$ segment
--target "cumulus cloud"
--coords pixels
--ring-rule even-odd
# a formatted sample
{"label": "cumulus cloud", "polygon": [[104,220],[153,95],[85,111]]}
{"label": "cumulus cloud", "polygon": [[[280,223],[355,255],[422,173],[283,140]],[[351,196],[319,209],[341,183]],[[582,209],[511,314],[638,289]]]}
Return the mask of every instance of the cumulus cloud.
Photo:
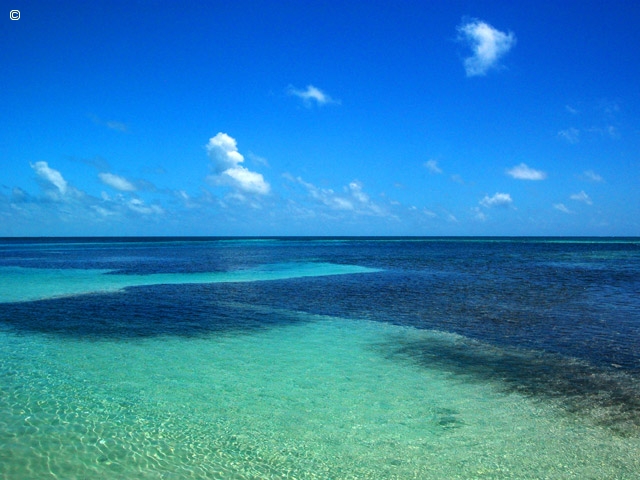
{"label": "cumulus cloud", "polygon": [[430,172],[435,174],[439,174],[443,173],[442,169],[438,166],[438,162],[437,161],[432,159],[424,163],[425,168]]}
{"label": "cumulus cloud", "polygon": [[306,89],[302,90],[297,89],[291,86],[287,89],[288,94],[302,99],[305,105],[308,106],[315,104],[320,106],[333,103],[338,105],[340,102],[336,100],[318,88],[312,85],[308,85]]}
{"label": "cumulus cloud", "polygon": [[499,207],[507,207],[511,205],[513,201],[509,193],[497,193],[490,197],[487,194],[479,203],[486,208]]}
{"label": "cumulus cloud", "polygon": [[206,147],[210,159],[215,172],[216,173],[208,178],[214,183],[231,186],[245,193],[254,193],[264,195],[270,193],[270,185],[266,182],[261,174],[249,170],[241,165],[244,161],[244,157],[238,152],[236,140],[225,133],[220,132],[215,136],[210,139]]}
{"label": "cumulus cloud", "polygon": [[528,167],[524,162],[512,168],[507,170],[506,173],[510,176],[515,179],[528,180],[543,180],[547,176],[545,172]]}
{"label": "cumulus cloud", "polygon": [[117,190],[122,191],[135,191],[136,187],[130,182],[124,178],[120,176],[110,173],[100,173],[98,176],[103,183]]}
{"label": "cumulus cloud", "polygon": [[47,162],[43,161],[39,161],[34,164],[30,164],[31,168],[35,171],[38,176],[42,179],[56,187],[60,194],[65,195],[68,190],[68,184],[59,171],[56,170],[49,167]]}
{"label": "cumulus cloud", "polygon": [[583,191],[580,192],[575,194],[571,194],[570,199],[577,201],[585,203],[588,205],[592,205],[592,201],[587,193]]}
{"label": "cumulus cloud", "polygon": [[512,49],[516,42],[515,36],[512,32],[506,33],[498,30],[487,23],[477,19],[475,19],[458,27],[459,38],[471,48],[473,54],[464,60],[465,71],[468,77],[475,76],[485,76],[489,70],[498,66],[501,58]]}

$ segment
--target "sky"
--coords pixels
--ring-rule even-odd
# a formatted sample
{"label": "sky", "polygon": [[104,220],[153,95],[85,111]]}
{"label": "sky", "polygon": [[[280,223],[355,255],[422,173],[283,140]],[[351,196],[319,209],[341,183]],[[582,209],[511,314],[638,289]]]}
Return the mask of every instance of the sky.
{"label": "sky", "polygon": [[5,13],[0,22],[0,90],[0,236],[212,235],[547,235],[639,236],[640,228],[640,2],[615,0],[518,1],[242,0],[226,1],[116,0],[74,1],[1,0]]}

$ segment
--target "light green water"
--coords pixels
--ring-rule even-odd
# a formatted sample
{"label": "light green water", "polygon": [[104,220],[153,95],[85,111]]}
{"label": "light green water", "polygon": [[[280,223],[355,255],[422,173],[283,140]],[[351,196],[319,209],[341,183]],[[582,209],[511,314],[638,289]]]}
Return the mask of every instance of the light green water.
{"label": "light green water", "polygon": [[517,394],[506,394],[490,383],[472,382],[441,370],[427,368],[381,354],[379,345],[397,339],[456,342],[456,336],[377,323],[297,314],[300,322],[249,333],[219,334],[201,338],[167,337],[125,341],[91,341],[0,332],[0,478],[120,479],[143,478],[171,479],[198,478],[255,479],[261,478],[334,479],[550,478],[609,479],[637,478],[640,473],[640,439],[620,436],[548,405]]}
{"label": "light green water", "polygon": [[325,263],[290,263],[260,265],[254,268],[224,272],[178,273],[164,273],[137,275],[133,274],[116,274],[109,270],[91,269],[49,269],[14,267],[0,267],[0,303],[36,300],[71,295],[102,292],[114,292],[127,287],[166,284],[199,284],[229,282],[247,282],[333,275],[374,272],[378,270],[360,266]]}

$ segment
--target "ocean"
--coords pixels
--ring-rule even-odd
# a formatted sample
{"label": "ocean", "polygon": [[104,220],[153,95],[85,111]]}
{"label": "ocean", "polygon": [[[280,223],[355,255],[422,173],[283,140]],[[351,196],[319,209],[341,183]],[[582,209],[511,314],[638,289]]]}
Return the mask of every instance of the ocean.
{"label": "ocean", "polygon": [[640,238],[327,238],[130,238],[0,238],[0,479],[473,479],[634,479],[640,477]]}

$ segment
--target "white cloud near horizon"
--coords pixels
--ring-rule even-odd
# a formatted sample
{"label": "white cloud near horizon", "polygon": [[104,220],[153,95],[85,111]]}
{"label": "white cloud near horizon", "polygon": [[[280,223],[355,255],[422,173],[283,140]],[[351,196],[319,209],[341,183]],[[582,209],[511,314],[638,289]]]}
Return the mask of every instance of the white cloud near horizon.
{"label": "white cloud near horizon", "polygon": [[487,194],[479,203],[483,206],[487,208],[500,207],[507,207],[511,205],[513,201],[509,193],[495,193],[491,198]]}
{"label": "white cloud near horizon", "polygon": [[239,164],[244,163],[244,156],[238,152],[236,140],[225,133],[220,132],[210,139],[206,147],[208,154],[215,172],[215,174],[207,178],[215,184],[229,185],[246,193],[254,193],[262,195],[267,195],[270,191],[270,185],[265,181],[263,176],[259,173],[251,171]]}
{"label": "white cloud near horizon", "polygon": [[118,175],[110,173],[100,173],[98,176],[103,183],[117,190],[122,191],[135,191],[136,187],[130,182],[126,179]]}
{"label": "white cloud near horizon", "polygon": [[60,194],[65,195],[68,190],[68,184],[59,171],[56,170],[49,167],[47,161],[39,161],[34,164],[30,164],[31,168],[35,171],[38,176],[42,179],[56,187]]}
{"label": "white cloud near horizon", "polygon": [[146,205],[143,200],[135,198],[128,200],[127,204],[128,208],[138,213],[146,215],[155,214],[164,214],[164,209],[158,205],[155,204],[151,205]]}
{"label": "white cloud near horizon", "polygon": [[290,181],[298,184],[304,187],[309,197],[332,210],[350,212],[360,215],[387,216],[386,210],[371,200],[369,196],[364,191],[363,184],[357,180],[352,181],[348,185],[344,187],[344,194],[338,193],[331,189],[320,188],[311,183],[307,182],[299,176],[295,177],[289,174],[284,174],[283,177]]}
{"label": "white cloud near horizon", "polygon": [[512,168],[505,171],[510,176],[515,179],[526,180],[532,180],[536,181],[545,179],[547,175],[545,172],[528,167],[524,162]]}
{"label": "white cloud near horizon", "polygon": [[513,32],[506,33],[498,30],[487,23],[478,19],[474,19],[458,27],[459,38],[467,44],[471,49],[473,54],[464,60],[464,65],[467,77],[478,76],[485,76],[490,69],[498,67],[500,59],[513,48],[516,42],[515,36]]}
{"label": "white cloud near horizon", "polygon": [[292,86],[287,89],[287,94],[301,98],[306,106],[310,106],[315,103],[317,105],[322,106],[328,104],[339,104],[340,100],[336,100],[318,88],[309,84],[305,90],[299,90]]}

